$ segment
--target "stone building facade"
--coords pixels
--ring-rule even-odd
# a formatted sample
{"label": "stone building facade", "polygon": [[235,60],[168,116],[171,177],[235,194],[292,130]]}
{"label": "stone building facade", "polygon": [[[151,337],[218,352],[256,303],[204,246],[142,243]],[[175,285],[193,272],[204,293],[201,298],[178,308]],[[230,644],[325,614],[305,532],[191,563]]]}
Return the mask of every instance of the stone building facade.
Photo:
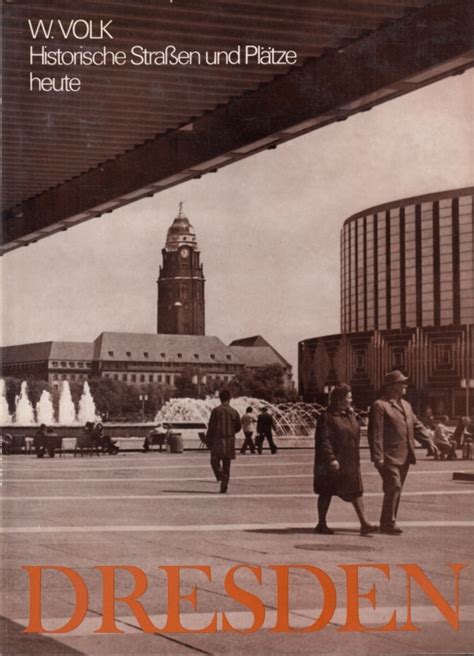
{"label": "stone building facade", "polygon": [[159,335],[155,334],[103,332],[92,342],[48,342],[2,347],[2,375],[23,379],[30,378],[47,381],[58,388],[63,381],[75,382],[95,378],[108,378],[139,386],[151,383],[175,384],[176,378],[186,371],[191,373],[194,381],[198,386],[213,382],[224,385],[246,368],[254,369],[276,364],[283,368],[285,384],[290,390],[293,386],[291,366],[283,357],[260,336],[244,339],[246,346],[225,344],[218,337],[195,335]]}

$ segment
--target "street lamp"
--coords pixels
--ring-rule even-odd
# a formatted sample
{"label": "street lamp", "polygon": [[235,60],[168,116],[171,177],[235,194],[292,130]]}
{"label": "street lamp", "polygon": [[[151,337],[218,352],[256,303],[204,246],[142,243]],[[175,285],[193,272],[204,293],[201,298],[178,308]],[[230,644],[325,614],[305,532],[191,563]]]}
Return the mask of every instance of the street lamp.
{"label": "street lamp", "polygon": [[467,379],[465,378],[461,380],[461,387],[466,390],[466,416],[470,417],[470,389],[474,388],[474,379]]}
{"label": "street lamp", "polygon": [[139,397],[139,399],[142,403],[142,423],[146,422],[145,421],[145,403],[148,399],[148,395],[144,394],[140,394]]}
{"label": "street lamp", "polygon": [[201,396],[201,385],[205,385],[207,381],[206,375],[202,375],[200,366],[197,369],[197,373],[195,373],[192,377],[192,382],[197,388],[197,395],[199,399]]}

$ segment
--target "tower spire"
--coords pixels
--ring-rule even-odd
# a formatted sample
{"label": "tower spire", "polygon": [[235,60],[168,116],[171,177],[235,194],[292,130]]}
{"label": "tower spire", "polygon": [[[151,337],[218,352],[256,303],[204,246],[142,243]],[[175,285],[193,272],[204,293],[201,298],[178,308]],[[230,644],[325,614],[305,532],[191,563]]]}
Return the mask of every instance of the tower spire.
{"label": "tower spire", "polygon": [[182,218],[183,216],[183,201],[180,201],[179,204],[179,209],[178,218]]}

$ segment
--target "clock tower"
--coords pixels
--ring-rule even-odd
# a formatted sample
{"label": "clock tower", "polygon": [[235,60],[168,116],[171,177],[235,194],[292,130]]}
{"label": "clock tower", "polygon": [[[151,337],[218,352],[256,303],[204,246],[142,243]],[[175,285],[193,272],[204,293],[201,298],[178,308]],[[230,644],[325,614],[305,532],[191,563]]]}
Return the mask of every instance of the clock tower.
{"label": "clock tower", "polygon": [[205,281],[194,229],[187,218],[183,213],[183,202],[179,206],[179,213],[168,230],[165,247],[162,251],[163,262],[159,272],[158,285],[158,311],[157,334],[180,334],[205,335],[204,285]]}

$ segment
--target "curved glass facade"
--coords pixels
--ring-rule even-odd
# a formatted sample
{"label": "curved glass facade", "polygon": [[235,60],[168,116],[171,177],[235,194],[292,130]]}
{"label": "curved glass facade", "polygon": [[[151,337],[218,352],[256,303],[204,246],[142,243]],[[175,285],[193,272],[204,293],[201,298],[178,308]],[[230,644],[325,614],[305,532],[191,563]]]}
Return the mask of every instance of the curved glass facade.
{"label": "curved glass facade", "polygon": [[371,208],[346,219],[341,236],[341,327],[343,333],[468,324],[474,321],[474,189],[470,188],[411,198]]}

